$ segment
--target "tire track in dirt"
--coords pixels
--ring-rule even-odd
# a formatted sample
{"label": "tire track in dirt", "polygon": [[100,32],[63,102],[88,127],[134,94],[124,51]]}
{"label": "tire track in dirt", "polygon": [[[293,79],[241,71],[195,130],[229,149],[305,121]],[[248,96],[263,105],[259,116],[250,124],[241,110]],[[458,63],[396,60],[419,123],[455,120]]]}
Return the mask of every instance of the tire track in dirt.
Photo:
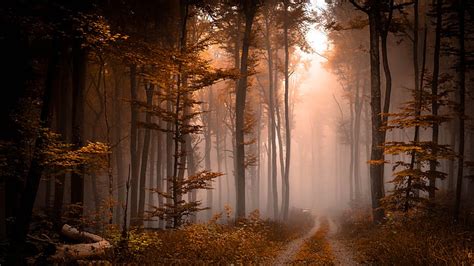
{"label": "tire track in dirt", "polygon": [[287,245],[285,250],[282,252],[280,254],[274,261],[271,265],[286,265],[291,264],[292,259],[295,255],[300,249],[304,242],[313,235],[315,234],[319,227],[319,219],[315,219],[315,224],[313,227],[308,233],[301,237],[292,241]]}
{"label": "tire track in dirt", "polygon": [[329,217],[329,220],[330,230],[328,235],[327,240],[331,246],[333,254],[335,258],[335,260],[334,264],[337,265],[358,265],[358,264],[354,258],[353,254],[341,241],[336,238],[336,234],[338,230],[338,226],[337,224],[332,217]]}

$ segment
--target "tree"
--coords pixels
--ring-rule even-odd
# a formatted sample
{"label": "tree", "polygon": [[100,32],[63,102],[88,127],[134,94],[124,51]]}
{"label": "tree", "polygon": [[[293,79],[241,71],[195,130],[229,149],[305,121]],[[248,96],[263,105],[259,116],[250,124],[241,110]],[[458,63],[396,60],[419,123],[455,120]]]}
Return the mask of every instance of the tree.
{"label": "tree", "polygon": [[464,172],[464,156],[465,134],[465,105],[466,83],[466,61],[465,38],[465,14],[466,2],[462,0],[457,1],[458,28],[458,42],[459,50],[458,54],[459,58],[458,67],[458,78],[459,100],[459,108],[458,112],[459,126],[458,161],[458,167],[456,187],[456,195],[453,218],[458,222],[461,202],[462,184]]}
{"label": "tree", "polygon": [[247,91],[248,67],[248,61],[251,38],[252,27],[256,11],[257,11],[257,0],[241,0],[240,6],[245,17],[245,29],[243,37],[240,65],[240,74],[238,86],[236,93],[236,97],[235,106],[236,110],[235,121],[235,152],[234,150],[235,161],[236,195],[236,216],[239,218],[245,217],[245,153],[244,132],[245,108]]}
{"label": "tree", "polygon": [[[443,0],[434,0],[432,5],[435,5],[435,15],[436,19],[435,32],[435,41],[433,59],[433,71],[431,85],[432,100],[431,107],[433,116],[437,116],[439,107],[438,104],[438,86],[439,82],[440,60],[441,37],[442,23],[442,10]],[[434,123],[432,131],[432,140],[435,145],[439,144],[438,143],[439,135],[439,125]],[[431,187],[429,197],[434,200],[435,194],[433,187],[436,187],[436,178],[429,181]],[[432,160],[430,163],[430,171],[436,171],[438,161]],[[434,152],[436,153],[436,149]]]}
{"label": "tree", "polygon": [[[384,208],[391,210],[396,210],[406,212],[414,208],[426,207],[429,201],[419,195],[418,191],[429,192],[437,188],[431,185],[431,180],[436,179],[443,179],[448,175],[440,171],[424,168],[434,160],[447,159],[452,159],[453,153],[448,145],[441,145],[434,141],[422,141],[416,137],[411,141],[407,142],[397,141],[386,142],[384,150],[385,154],[397,155],[405,154],[411,157],[409,162],[402,160],[394,162],[394,178],[390,181],[394,186],[394,190],[382,200]],[[420,128],[432,128],[440,123],[448,121],[449,118],[445,115],[422,114],[419,110],[429,110],[432,104],[431,99],[433,97],[427,86],[420,92],[416,89],[411,90],[413,99],[404,105],[400,113],[390,114],[392,118],[384,129],[391,130],[395,129]],[[443,102],[444,98],[438,97],[438,103]]]}
{"label": "tree", "polygon": [[369,21],[370,44],[371,94],[372,133],[371,161],[370,170],[371,189],[373,216],[374,223],[379,223],[383,222],[384,212],[381,208],[380,201],[384,196],[384,184],[383,167],[384,159],[382,147],[384,140],[384,134],[381,130],[382,124],[383,126],[381,103],[380,78],[380,65],[379,42],[380,34],[379,30],[380,26],[380,5],[379,1],[369,1],[363,6],[359,5],[355,0],[349,0],[353,5],[367,14]]}

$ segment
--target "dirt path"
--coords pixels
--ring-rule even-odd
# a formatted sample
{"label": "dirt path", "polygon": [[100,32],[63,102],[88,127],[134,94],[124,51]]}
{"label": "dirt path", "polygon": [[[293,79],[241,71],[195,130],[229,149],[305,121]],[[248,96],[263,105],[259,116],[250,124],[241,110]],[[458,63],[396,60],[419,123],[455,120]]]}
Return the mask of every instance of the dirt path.
{"label": "dirt path", "polygon": [[338,226],[336,222],[331,218],[329,218],[330,230],[327,240],[331,246],[335,259],[335,265],[357,265],[357,263],[354,259],[352,252],[345,247],[335,236],[338,230]]}
{"label": "dirt path", "polygon": [[272,265],[285,265],[290,264],[291,261],[294,256],[299,250],[306,239],[310,238],[317,230],[319,227],[319,219],[316,219],[314,227],[306,234],[298,239],[294,240],[287,245],[285,250],[275,259]]}

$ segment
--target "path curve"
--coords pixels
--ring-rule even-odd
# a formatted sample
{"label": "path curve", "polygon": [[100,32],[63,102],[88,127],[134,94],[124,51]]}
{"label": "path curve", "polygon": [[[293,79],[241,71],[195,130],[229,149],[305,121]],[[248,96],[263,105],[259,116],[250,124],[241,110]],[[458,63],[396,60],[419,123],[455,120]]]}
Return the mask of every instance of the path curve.
{"label": "path curve", "polygon": [[315,223],[313,227],[308,233],[301,237],[292,241],[287,245],[285,250],[282,252],[280,254],[274,261],[272,265],[286,265],[291,264],[291,262],[296,253],[298,252],[305,241],[306,240],[316,233],[316,232],[319,227],[319,219],[315,219]]}

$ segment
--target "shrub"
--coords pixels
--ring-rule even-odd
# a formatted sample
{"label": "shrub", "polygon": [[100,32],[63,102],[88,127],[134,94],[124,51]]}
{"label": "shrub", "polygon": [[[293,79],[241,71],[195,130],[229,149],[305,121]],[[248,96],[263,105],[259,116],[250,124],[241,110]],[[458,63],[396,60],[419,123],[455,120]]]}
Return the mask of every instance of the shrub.
{"label": "shrub", "polygon": [[474,232],[469,228],[451,223],[450,217],[445,210],[433,210],[429,212],[413,212],[402,215],[389,212],[387,222],[380,226],[372,225],[369,214],[353,216],[350,212],[345,214],[343,218],[345,222],[342,226],[341,237],[346,241],[348,245],[354,247],[357,254],[358,262],[366,264],[395,265],[416,265],[463,264],[472,265],[474,261],[472,254],[474,250]]}

